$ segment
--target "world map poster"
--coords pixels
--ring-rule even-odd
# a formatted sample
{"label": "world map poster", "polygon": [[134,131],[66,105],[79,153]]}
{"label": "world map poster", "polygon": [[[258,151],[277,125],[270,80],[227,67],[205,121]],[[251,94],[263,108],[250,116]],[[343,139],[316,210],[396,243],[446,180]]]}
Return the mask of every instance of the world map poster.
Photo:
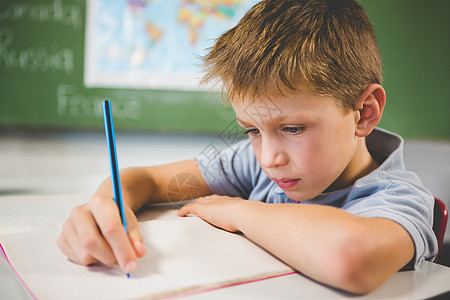
{"label": "world map poster", "polygon": [[245,0],[87,0],[84,81],[86,87],[157,89],[199,90],[207,88],[199,85],[201,74],[201,57],[205,55],[208,49],[220,35],[237,24],[246,12],[259,1]]}

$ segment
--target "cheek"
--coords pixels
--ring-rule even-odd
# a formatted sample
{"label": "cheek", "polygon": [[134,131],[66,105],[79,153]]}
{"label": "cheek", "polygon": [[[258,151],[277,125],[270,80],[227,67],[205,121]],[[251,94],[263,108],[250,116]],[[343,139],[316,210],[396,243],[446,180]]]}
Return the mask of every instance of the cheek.
{"label": "cheek", "polygon": [[261,148],[260,144],[257,139],[250,137],[249,137],[251,144],[252,147],[258,162],[260,162],[261,152]]}
{"label": "cheek", "polygon": [[330,133],[332,135],[328,141],[328,144],[323,146],[320,159],[319,159],[322,163],[322,170],[326,171],[330,177],[333,182],[345,169],[348,165],[352,158],[354,154],[356,142],[355,136],[349,130],[345,131],[332,130]]}
{"label": "cheek", "polygon": [[343,171],[352,157],[353,153],[354,135],[347,133],[337,130],[329,130],[327,134],[320,135],[321,138],[314,139],[302,145],[296,153],[296,157],[297,165],[301,166],[303,172],[307,172],[305,175],[314,180],[321,181],[325,181],[324,184],[331,184]]}
{"label": "cheek", "polygon": [[330,166],[334,160],[334,153],[327,143],[320,141],[316,141],[305,145],[304,144],[300,151],[298,151],[296,157],[297,165],[300,166],[304,175],[314,180],[324,176],[324,174],[327,174]]}

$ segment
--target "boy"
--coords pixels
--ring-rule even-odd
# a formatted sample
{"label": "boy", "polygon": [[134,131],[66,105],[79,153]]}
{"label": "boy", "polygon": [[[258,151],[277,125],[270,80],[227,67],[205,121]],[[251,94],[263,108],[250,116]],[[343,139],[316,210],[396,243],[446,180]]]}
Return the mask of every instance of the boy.
{"label": "boy", "polygon": [[[201,197],[179,209],[179,216],[194,214],[215,225],[229,231],[239,231],[302,273],[320,282],[354,293],[367,293],[378,287],[394,273],[403,268],[416,268],[423,259],[433,259],[437,250],[436,239],[432,231],[433,196],[422,187],[418,178],[403,168],[402,138],[374,127],[380,122],[385,102],[385,92],[381,85],[381,61],[372,27],[361,6],[354,1],[310,0],[277,0],[258,3],[245,15],[238,25],[221,36],[204,60],[206,68],[205,82],[222,82],[239,124],[246,129],[250,139],[235,145],[217,157],[207,157],[161,166],[125,169],[121,171],[122,189],[127,212],[129,237],[124,232],[117,209],[112,199],[110,182],[105,180],[89,203],[74,209],[58,241],[59,248],[73,261],[85,265],[100,262],[109,265],[118,263],[125,272],[133,272],[137,266],[137,259],[145,254],[134,213],[148,201],[172,201],[169,187],[170,180],[181,174],[188,174],[199,181],[196,193]],[[178,191],[182,195],[190,195],[189,188]]]}

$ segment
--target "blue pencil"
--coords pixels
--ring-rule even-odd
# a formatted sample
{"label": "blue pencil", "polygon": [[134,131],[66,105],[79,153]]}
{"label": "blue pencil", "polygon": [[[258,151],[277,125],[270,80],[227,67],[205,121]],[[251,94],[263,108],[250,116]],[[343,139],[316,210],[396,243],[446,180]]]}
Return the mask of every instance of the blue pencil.
{"label": "blue pencil", "polygon": [[[122,198],[120,179],[118,165],[116,150],[115,141],[114,131],[113,120],[110,101],[106,100],[103,103],[103,107],[104,123],[107,143],[109,152],[111,172],[112,185],[113,189],[114,199],[119,211],[123,225],[127,234],[128,234],[126,223],[125,215]],[[130,276],[127,272],[128,279]]]}

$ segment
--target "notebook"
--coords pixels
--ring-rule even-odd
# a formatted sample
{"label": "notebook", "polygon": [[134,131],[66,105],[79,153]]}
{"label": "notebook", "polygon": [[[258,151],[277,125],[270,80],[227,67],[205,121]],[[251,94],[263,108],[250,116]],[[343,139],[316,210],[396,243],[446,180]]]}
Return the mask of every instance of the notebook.
{"label": "notebook", "polygon": [[274,277],[292,274],[294,270],[240,234],[232,233],[219,229],[194,216],[184,217],[176,217],[176,207],[158,207],[152,210],[148,210],[140,216],[140,227],[148,254],[139,260],[137,271],[128,279],[123,271],[116,266],[97,265],[88,267],[80,266],[68,260],[55,245],[57,237],[72,208],[87,201],[89,197],[72,195],[66,196],[0,197],[0,242],[3,253],[14,272],[34,299],[154,299],[183,296]]}

